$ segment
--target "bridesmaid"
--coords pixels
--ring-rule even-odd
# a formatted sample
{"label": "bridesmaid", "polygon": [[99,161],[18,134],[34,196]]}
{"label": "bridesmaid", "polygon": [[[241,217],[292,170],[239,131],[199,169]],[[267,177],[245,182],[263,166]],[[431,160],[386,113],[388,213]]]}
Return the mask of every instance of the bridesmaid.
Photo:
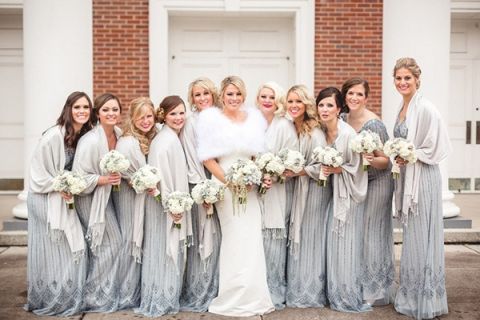
{"label": "bridesmaid", "polygon": [[141,97],[131,101],[128,115],[124,127],[124,133],[117,142],[116,149],[130,160],[130,167],[127,172],[123,174],[120,191],[111,193],[122,236],[122,250],[120,254],[119,276],[121,280],[119,290],[119,309],[138,307],[140,300],[140,277],[141,265],[136,262],[141,262],[141,247],[142,237],[137,237],[140,232],[143,236],[143,223],[145,208],[145,193],[137,194],[129,183],[132,174],[145,165],[149,150],[150,144],[156,134],[155,121],[155,112],[153,104],[149,98]]}
{"label": "bridesmaid", "polygon": [[78,144],[77,150],[72,169],[84,173],[88,186],[81,196],[76,197],[75,202],[80,219],[87,232],[87,238],[90,246],[88,271],[84,294],[84,311],[91,312],[112,312],[118,310],[119,300],[119,279],[118,275],[119,269],[119,255],[121,251],[122,239],[111,197],[112,186],[120,183],[121,176],[117,172],[113,174],[102,172],[99,164],[103,156],[115,148],[121,132],[115,125],[120,121],[121,105],[119,100],[114,94],[106,93],[96,98],[94,104],[94,111],[99,120],[99,124],[82,137]]}
{"label": "bridesmaid", "polygon": [[84,92],[73,92],[68,97],[55,126],[44,132],[35,151],[31,162],[29,190],[27,204],[29,216],[28,223],[28,263],[27,267],[28,285],[27,303],[25,309],[39,315],[71,316],[80,312],[82,307],[82,296],[85,283],[87,267],[87,251],[81,224],[76,212],[68,211],[65,201],[72,196],[53,191],[52,182],[55,177],[64,170],[71,170],[78,139],[93,127],[94,115],[90,98]]}
{"label": "bridesmaid", "polygon": [[[174,314],[178,312],[180,307],[179,303],[184,273],[184,249],[192,240],[191,226],[188,212],[181,216],[167,213],[164,201],[171,192],[175,191],[188,192],[188,169],[183,149],[179,137],[185,122],[185,104],[179,96],[168,96],[161,102],[157,112],[157,119],[163,126],[150,145],[148,164],[158,168],[161,176],[160,187],[162,202],[157,202],[154,197],[147,197],[146,204],[142,268],[141,303],[135,312],[152,317],[156,317],[167,314]],[[180,229],[173,226],[174,222],[183,225]]]}
{"label": "bridesmaid", "polygon": [[327,251],[327,274],[328,284],[327,289],[330,306],[334,310],[350,312],[357,312],[370,310],[369,306],[363,303],[362,286],[361,282],[363,237],[363,222],[364,200],[367,192],[368,174],[362,170],[360,155],[350,150],[349,144],[356,134],[354,130],[339,117],[342,105],[341,94],[337,88],[329,87],[319,91],[316,101],[319,114],[326,136],[327,145],[341,152],[343,157],[343,164],[337,168],[322,165],[321,169],[325,176],[334,175],[330,180],[333,188],[333,201],[328,214],[327,239],[328,246]]}
{"label": "bridesmaid", "polygon": [[[221,239],[221,232],[218,217],[215,213],[211,218],[207,219],[205,207],[194,204],[191,211],[192,219],[192,229],[194,237],[193,245],[188,248],[184,283],[180,300],[180,307],[181,311],[206,312],[211,301],[218,295],[218,261]],[[189,190],[191,191],[194,186],[207,178],[207,172],[197,156],[197,123],[199,114],[205,109],[218,105],[218,95],[214,84],[210,79],[202,77],[190,83],[188,91],[188,99],[193,113],[188,118],[180,136],[187,160],[188,168]]]}
{"label": "bridesmaid", "polygon": [[[267,281],[272,300],[277,310],[285,308],[286,282],[287,228],[291,209],[293,188],[294,179],[290,179],[284,184],[274,183],[267,193],[259,199],[262,211],[263,221],[263,239],[267,271]],[[267,122],[268,126],[265,134],[266,148],[266,152],[271,152],[276,154],[284,148],[294,149],[298,149],[298,141],[295,128],[292,122],[284,117],[285,113],[284,105],[285,99],[283,92],[279,85],[273,82],[267,82],[259,87],[256,100],[256,105],[263,114]],[[290,195],[287,202],[287,186],[289,187]]]}
{"label": "bridesmaid", "polygon": [[[364,268],[361,279],[363,286],[363,299],[369,304],[384,305],[390,303],[393,291],[394,269],[392,212],[393,181],[391,175],[388,157],[381,151],[374,151],[372,154],[364,154],[370,165],[368,171],[368,182],[367,197],[365,201],[363,250]],[[378,116],[366,108],[370,88],[367,81],[359,78],[353,78],[346,81],[342,87],[342,94],[347,113],[342,114],[342,118],[357,132],[369,130],[378,134],[383,144],[389,139],[387,131],[385,126]]]}
{"label": "bridesmaid", "polygon": [[327,215],[332,197],[332,188],[330,184],[322,188],[317,185],[320,172],[320,165],[312,161],[312,150],[318,146],[325,146],[326,142],[325,137],[319,126],[318,115],[313,98],[309,95],[306,87],[302,85],[296,85],[289,89],[286,100],[287,112],[293,121],[299,141],[298,148],[306,160],[306,165],[300,173],[286,172],[287,177],[299,176],[295,186],[290,223],[289,237],[290,241],[290,252],[287,264],[287,294],[286,301],[288,307],[324,307],[326,303],[326,233]]}
{"label": "bridesmaid", "polygon": [[416,163],[408,165],[407,161],[399,157],[395,160],[402,167],[401,178],[395,181],[396,214],[400,217],[403,223],[403,240],[400,270],[400,282],[395,301],[395,309],[401,313],[419,319],[433,318],[448,313],[447,298],[445,286],[445,274],[443,222],[441,177],[438,163],[447,156],[451,148],[446,126],[434,105],[419,92],[421,69],[413,58],[402,58],[397,61],[393,71],[395,87],[402,96],[402,101],[394,129],[394,136],[405,138],[414,144],[418,159]]}

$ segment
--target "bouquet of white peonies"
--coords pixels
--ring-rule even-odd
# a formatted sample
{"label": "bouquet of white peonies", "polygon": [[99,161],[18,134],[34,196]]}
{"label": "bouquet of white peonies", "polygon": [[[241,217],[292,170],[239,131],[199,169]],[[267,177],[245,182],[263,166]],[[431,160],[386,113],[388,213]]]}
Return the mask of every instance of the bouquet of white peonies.
{"label": "bouquet of white peonies", "polygon": [[211,218],[213,214],[213,208],[212,204],[213,204],[224,199],[225,186],[215,181],[207,179],[198,184],[192,189],[191,194],[192,197],[195,202],[200,205],[204,203],[209,204],[207,211],[207,218]]}
{"label": "bouquet of white peonies", "polygon": [[[130,162],[124,155],[119,152],[115,150],[108,151],[108,153],[104,155],[100,162],[100,168],[104,171],[110,173],[120,173],[124,172],[129,168]],[[115,184],[113,187],[113,191],[120,191],[120,186]]]}
{"label": "bouquet of white peonies", "polygon": [[161,201],[161,196],[160,192],[157,187],[158,181],[159,183],[161,179],[159,169],[155,167],[148,165],[143,166],[132,175],[131,182],[133,189],[138,193],[142,193],[149,189],[155,189],[155,193],[154,196],[157,201]]}
{"label": "bouquet of white peonies", "polygon": [[366,171],[368,170],[369,162],[365,159],[364,153],[371,153],[376,150],[382,150],[383,146],[379,135],[376,133],[369,130],[364,130],[357,134],[355,138],[350,142],[350,147],[352,151],[362,154],[362,158],[363,170]]}
{"label": "bouquet of white peonies", "polygon": [[[342,165],[344,160],[343,159],[342,153],[338,151],[334,148],[326,146],[328,147],[317,147],[313,150],[312,155],[312,160],[320,163],[324,165],[334,167],[338,167]],[[327,184],[327,178],[321,169],[320,172],[318,184],[324,188]]]}
{"label": "bouquet of white peonies", "polygon": [[233,199],[235,208],[237,203],[241,205],[246,205],[247,201],[247,195],[248,191],[247,187],[250,185],[260,185],[262,177],[262,172],[258,168],[254,162],[250,160],[239,159],[226,171],[225,177],[227,185],[231,190],[234,195]]}
{"label": "bouquet of white peonies", "polygon": [[306,162],[304,156],[298,151],[292,150],[287,148],[283,148],[278,154],[278,156],[282,161],[285,168],[286,169],[293,171],[295,173],[299,173],[303,168]]}
{"label": "bouquet of white peonies", "polygon": [[[190,195],[186,192],[174,191],[167,196],[165,200],[165,207],[166,205],[165,211],[172,214],[182,214],[187,211],[190,210],[194,202]],[[181,223],[174,223],[173,226],[179,229],[181,228]]]}
{"label": "bouquet of white peonies", "polygon": [[52,183],[54,191],[66,193],[72,196],[71,200],[66,200],[67,206],[68,204],[68,209],[75,209],[73,195],[77,195],[87,188],[87,183],[83,176],[75,172],[68,171],[64,171],[54,178]]}
{"label": "bouquet of white peonies", "polygon": [[417,160],[414,144],[410,142],[403,138],[393,138],[395,139],[388,140],[385,144],[383,149],[384,153],[392,159],[392,174],[394,179],[397,179],[400,175],[400,166],[396,163],[395,158],[398,156],[402,158],[410,163],[415,163]]}
{"label": "bouquet of white peonies", "polygon": [[[262,180],[268,178],[266,179],[270,179],[277,178],[280,183],[284,183],[284,178],[282,175],[285,170],[285,166],[283,165],[283,161],[277,156],[272,153],[268,152],[263,154],[256,158],[255,162],[258,167],[262,172],[263,176],[262,175]],[[262,183],[259,189],[259,194],[266,194],[267,190],[263,183]]]}

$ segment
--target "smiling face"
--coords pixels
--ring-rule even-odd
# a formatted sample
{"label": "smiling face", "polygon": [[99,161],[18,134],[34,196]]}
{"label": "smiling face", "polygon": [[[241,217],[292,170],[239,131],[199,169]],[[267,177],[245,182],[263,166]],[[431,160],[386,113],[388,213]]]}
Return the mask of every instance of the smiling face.
{"label": "smiling face", "polygon": [[243,96],[241,92],[235,85],[231,84],[229,84],[229,85],[225,87],[224,93],[222,97],[225,111],[237,111],[243,104],[245,98]]}
{"label": "smiling face", "polygon": [[395,86],[397,90],[402,96],[406,97],[410,97],[415,94],[417,90],[418,80],[411,71],[405,68],[399,68],[395,73],[394,80]]}
{"label": "smiling face", "polygon": [[90,105],[88,101],[85,97],[81,97],[73,103],[72,108],[72,117],[74,126],[78,126],[80,127],[84,124],[88,122],[90,115],[91,111],[90,109]]}
{"label": "smiling face", "polygon": [[112,126],[116,125],[120,118],[121,110],[119,105],[116,99],[110,99],[99,108],[98,112],[98,116],[99,120],[102,125]]}
{"label": "smiling face", "polygon": [[348,107],[351,111],[355,111],[363,109],[366,107],[367,99],[364,86],[361,84],[357,84],[348,89],[348,90],[345,97],[345,101]]}
{"label": "smiling face", "polygon": [[193,86],[192,91],[192,95],[193,103],[199,111],[202,111],[212,106],[213,104],[213,97],[211,92],[207,89],[201,86]]}
{"label": "smiling face", "polygon": [[277,109],[277,107],[275,103],[275,93],[272,89],[264,87],[260,91],[258,95],[257,102],[257,104],[262,112],[266,115],[273,114]]}
{"label": "smiling face", "polygon": [[291,118],[295,121],[298,119],[301,119],[306,111],[306,107],[299,95],[296,92],[292,91],[288,94],[286,103],[287,107],[287,111]]}
{"label": "smiling face", "polygon": [[154,126],[155,120],[154,115],[152,111],[149,107],[144,107],[141,114],[138,118],[134,120],[134,125],[136,129],[145,134],[149,132],[152,128]]}
{"label": "smiling face", "polygon": [[318,111],[320,118],[321,121],[325,123],[329,123],[335,121],[337,121],[340,110],[337,106],[336,100],[335,100],[334,96],[329,96],[331,97],[326,97],[319,101],[318,106],[317,104]]}
{"label": "smiling face", "polygon": [[165,117],[165,124],[175,131],[178,135],[180,132],[183,127],[185,123],[185,108],[184,104],[179,104],[173,109],[170,112],[169,111]]}

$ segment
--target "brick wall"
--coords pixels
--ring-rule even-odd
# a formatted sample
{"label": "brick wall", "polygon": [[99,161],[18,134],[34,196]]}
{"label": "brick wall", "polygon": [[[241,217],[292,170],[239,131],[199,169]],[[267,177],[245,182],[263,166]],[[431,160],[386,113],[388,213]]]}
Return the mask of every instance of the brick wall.
{"label": "brick wall", "polygon": [[382,56],[382,42],[383,2],[379,0],[316,0],[315,5],[315,94],[324,87],[333,86],[340,88],[344,81],[352,77],[362,77],[370,83],[369,108],[380,115],[381,111]]}
{"label": "brick wall", "polygon": [[120,97],[123,107],[128,107],[129,102],[133,99],[140,96],[148,96],[149,92],[148,19],[148,0],[93,0],[93,71],[94,97],[106,92],[111,92]]}

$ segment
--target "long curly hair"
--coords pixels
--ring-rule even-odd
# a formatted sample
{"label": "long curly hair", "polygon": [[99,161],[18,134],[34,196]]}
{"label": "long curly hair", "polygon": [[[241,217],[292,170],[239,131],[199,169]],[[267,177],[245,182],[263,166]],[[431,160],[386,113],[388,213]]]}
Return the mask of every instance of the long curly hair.
{"label": "long curly hair", "polygon": [[123,136],[132,136],[139,141],[141,150],[144,155],[146,155],[149,153],[149,149],[151,142],[157,133],[155,125],[146,133],[143,132],[136,127],[135,124],[136,121],[141,118],[149,111],[152,113],[154,123],[156,122],[155,109],[152,101],[147,97],[140,97],[131,101],[129,108],[128,116],[124,124],[123,131]]}
{"label": "long curly hair", "polygon": [[313,97],[311,97],[306,86],[302,85],[293,85],[287,92],[286,97],[286,104],[288,109],[289,97],[290,93],[296,93],[299,97],[305,106],[305,112],[303,115],[302,124],[300,129],[299,134],[304,135],[310,135],[314,128],[320,126],[318,112]]}
{"label": "long curly hair", "polygon": [[[65,128],[65,132],[64,143],[68,148],[76,148],[79,139],[87,132],[92,129],[96,121],[96,116],[93,110],[92,102],[88,95],[85,92],[75,91],[68,96],[61,113],[59,117],[56,122],[56,124]],[[72,110],[75,103],[82,98],[86,98],[89,106],[90,112],[89,118],[87,122],[83,125],[79,132],[75,133],[73,125],[73,119]]]}

